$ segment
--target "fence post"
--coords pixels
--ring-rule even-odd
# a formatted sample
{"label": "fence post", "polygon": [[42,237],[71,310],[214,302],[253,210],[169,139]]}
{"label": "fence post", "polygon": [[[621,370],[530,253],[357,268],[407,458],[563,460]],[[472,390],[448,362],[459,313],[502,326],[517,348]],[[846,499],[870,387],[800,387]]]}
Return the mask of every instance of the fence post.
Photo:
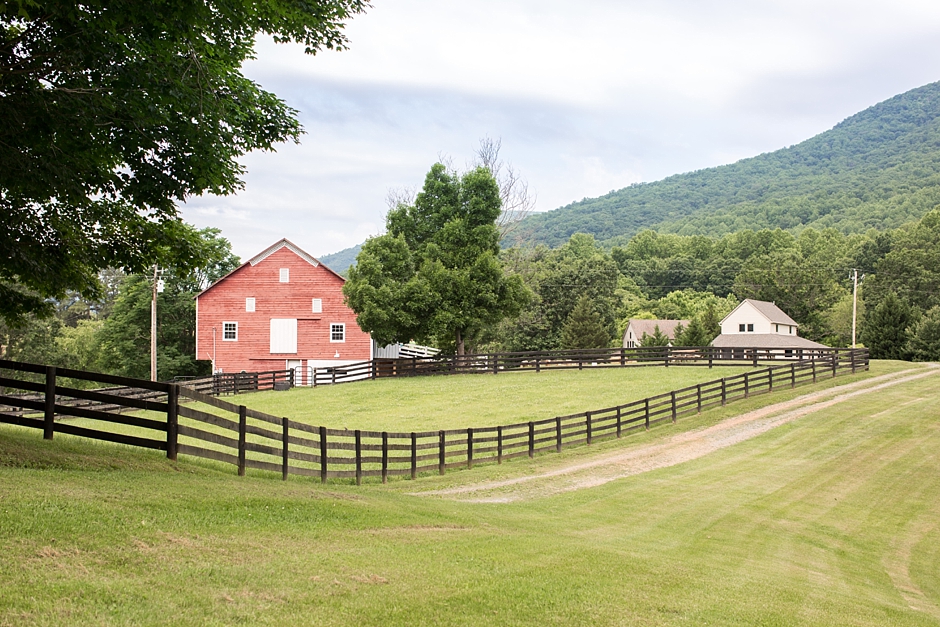
{"label": "fence post", "polygon": [[663,347],[664,353],[664,367],[668,367],[670,362],[671,351],[670,347],[666,346],[667,347]]}
{"label": "fence post", "polygon": [[295,371],[292,367],[288,372],[288,377],[290,388],[292,388],[296,387],[295,375]]}
{"label": "fence post", "polygon": [[592,442],[592,416],[591,412],[585,412],[586,420],[586,429],[587,443],[589,446]]}
{"label": "fence post", "polygon": [[238,476],[244,476],[246,467],[246,445],[247,423],[247,409],[245,405],[240,405],[238,410],[239,414],[238,450]]}
{"label": "fence post", "polygon": [[416,479],[417,461],[417,438],[415,432],[411,432],[411,475],[410,473],[411,479]]}
{"label": "fence post", "polygon": [[562,449],[562,432],[561,417],[556,417],[555,421],[556,423],[556,452],[560,453]]}
{"label": "fence post", "polygon": [[282,417],[282,480],[287,480],[289,472],[289,419],[286,417]]}
{"label": "fence post", "polygon": [[503,450],[503,426],[497,426],[497,458],[498,464],[502,464]]}
{"label": "fence post", "polygon": [[697,413],[700,414],[702,410],[702,389],[701,384],[697,384]]}
{"label": "fence post", "polygon": [[620,439],[622,432],[622,407],[618,406],[616,410],[616,437]]}
{"label": "fence post", "polygon": [[796,366],[795,362],[791,362],[791,367],[790,365],[791,373],[791,388],[795,388],[795,366]]}
{"label": "fence post", "polygon": [[755,349],[752,349],[752,359],[753,359],[752,363],[753,367],[757,367],[758,363],[758,351],[755,347]]}
{"label": "fence post", "polygon": [[724,406],[726,405],[727,396],[726,389],[726,379],[721,377],[721,405]]}
{"label": "fence post", "polygon": [[493,364],[493,370],[494,374],[498,374],[498,354],[494,353],[492,356]]}
{"label": "fence post", "polygon": [[812,367],[812,378],[814,384],[815,382],[816,384],[817,380],[816,361],[814,357],[811,361]]}
{"label": "fence post", "polygon": [[671,395],[672,422],[675,423],[677,419],[677,407],[676,392],[672,390]]}
{"label": "fence post", "polygon": [[650,425],[650,400],[648,397],[644,399],[645,411],[645,429],[649,431]]}
{"label": "fence post", "polygon": [[528,455],[531,459],[534,455],[534,422],[530,421],[528,424]]}
{"label": "fence post", "polygon": [[708,365],[709,369],[713,369],[713,362],[714,354],[715,352],[713,347],[708,347],[707,354],[708,352]]}
{"label": "fence post", "polygon": [[388,433],[383,431],[382,434],[382,464],[381,475],[383,484],[387,483],[388,467]]}
{"label": "fence post", "polygon": [[473,429],[468,427],[467,432],[467,457],[467,465],[468,469],[472,469],[473,459]]}
{"label": "fence post", "polygon": [[361,485],[362,469],[361,439],[361,430],[357,429],[354,431],[355,443],[355,470],[356,486]]}
{"label": "fence post", "polygon": [[325,484],[327,481],[328,466],[327,449],[327,440],[326,427],[322,425],[319,429],[320,447],[321,478],[321,483]]}
{"label": "fence post", "polygon": [[852,348],[850,352],[851,360],[851,368],[852,374],[856,374],[856,349]]}
{"label": "fence post", "polygon": [[377,378],[377,364],[376,360],[371,360],[370,365],[370,369],[371,379],[374,379],[373,380]]}
{"label": "fence post", "polygon": [[177,459],[178,440],[178,408],[179,388],[179,384],[169,384],[167,392],[167,459],[174,461]]}
{"label": "fence post", "polygon": [[439,430],[439,472],[440,476],[445,474],[446,457],[446,451],[445,434],[444,430]]}
{"label": "fence post", "polygon": [[837,375],[837,369],[839,361],[839,357],[837,352],[833,350],[832,359],[832,376],[834,379]]}
{"label": "fence post", "polygon": [[745,371],[744,376],[744,398],[748,398],[749,396],[749,373]]}
{"label": "fence post", "polygon": [[621,367],[625,367],[625,348],[621,346],[620,351],[620,363]]}
{"label": "fence post", "polygon": [[540,371],[540,360],[537,356],[535,360],[535,364],[536,372],[539,373]]}
{"label": "fence post", "polygon": [[45,387],[44,428],[43,438],[49,440],[53,439],[54,427],[55,405],[56,370],[55,366],[46,366],[45,377]]}

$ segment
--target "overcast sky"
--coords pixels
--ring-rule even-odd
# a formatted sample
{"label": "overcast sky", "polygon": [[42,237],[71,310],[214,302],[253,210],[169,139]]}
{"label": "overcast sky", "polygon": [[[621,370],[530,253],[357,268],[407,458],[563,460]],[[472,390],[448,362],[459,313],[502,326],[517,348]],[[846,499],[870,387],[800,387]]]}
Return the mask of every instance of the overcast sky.
{"label": "overcast sky", "polygon": [[284,236],[317,257],[357,244],[383,228],[388,189],[420,186],[429,168],[443,153],[463,167],[482,137],[500,138],[503,158],[513,164],[538,194],[537,210],[547,210],[639,182],[726,163],[797,143],[829,128],[845,118],[891,96],[940,79],[940,2],[924,0],[470,0],[374,0],[374,7],[348,24],[349,51],[305,55],[299,46],[257,42],[257,59],[244,68],[247,75],[297,109],[306,132],[300,145],[282,144],[276,153],[255,153],[246,157],[246,189],[236,196],[192,198],[181,211],[195,225],[220,227],[238,255],[246,259]]}

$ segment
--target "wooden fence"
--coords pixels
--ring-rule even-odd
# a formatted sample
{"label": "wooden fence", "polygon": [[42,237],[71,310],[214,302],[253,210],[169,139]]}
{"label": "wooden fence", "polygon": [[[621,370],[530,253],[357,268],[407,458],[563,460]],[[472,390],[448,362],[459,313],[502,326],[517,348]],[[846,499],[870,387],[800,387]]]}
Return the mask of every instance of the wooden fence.
{"label": "wooden fence", "polygon": [[514,352],[403,359],[377,359],[332,367],[313,368],[304,379],[305,384],[317,386],[385,377],[441,375],[450,374],[476,374],[569,369],[665,366],[739,366],[743,363],[749,363],[755,367],[762,363],[842,360],[850,357],[853,350],[840,348],[795,349],[690,347],[639,347],[603,349]]}
{"label": "wooden fence", "polygon": [[[868,351],[861,349],[830,352],[828,359],[814,359],[775,365],[611,407],[528,422],[489,427],[401,433],[326,428],[266,414],[175,383],[159,383],[0,360],[0,371],[44,375],[43,383],[0,376],[0,386],[42,394],[41,399],[0,393],[0,422],[42,429],[47,440],[57,432],[165,451],[171,460],[180,453],[229,463],[237,467],[240,476],[249,468],[276,472],[319,477],[323,483],[332,478],[355,479],[357,485],[366,477],[407,476],[413,479],[423,472],[439,472],[484,462],[497,462],[585,444],[639,430],[757,394],[868,369]],[[59,386],[59,376],[141,388],[160,393],[160,400],[110,396],[103,392]],[[80,407],[61,402],[67,398],[85,399],[153,412],[159,417],[129,415]],[[122,425],[125,432],[106,431],[55,419],[58,415]],[[196,401],[220,412],[205,411],[180,401]]]}

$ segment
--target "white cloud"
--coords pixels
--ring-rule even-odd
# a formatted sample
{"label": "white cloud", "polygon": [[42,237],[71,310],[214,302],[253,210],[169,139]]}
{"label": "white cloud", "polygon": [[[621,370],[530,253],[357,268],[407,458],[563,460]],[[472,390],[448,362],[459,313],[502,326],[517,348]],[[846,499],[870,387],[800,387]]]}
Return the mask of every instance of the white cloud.
{"label": "white cloud", "polygon": [[540,209],[546,210],[635,182],[723,163],[796,143],[885,98],[940,78],[940,3],[909,0],[763,0],[602,0],[574,3],[557,0],[480,0],[476,2],[384,0],[348,25],[351,50],[306,56],[299,47],[258,41],[258,59],[247,66],[246,73],[298,109],[308,133],[300,145],[248,156],[247,190],[230,198],[193,198],[182,211],[195,224],[219,226],[244,258],[286,235],[317,256],[356,244],[382,228],[388,188],[420,185],[427,170],[441,152],[464,164],[481,136],[502,137],[505,155],[538,191]]}

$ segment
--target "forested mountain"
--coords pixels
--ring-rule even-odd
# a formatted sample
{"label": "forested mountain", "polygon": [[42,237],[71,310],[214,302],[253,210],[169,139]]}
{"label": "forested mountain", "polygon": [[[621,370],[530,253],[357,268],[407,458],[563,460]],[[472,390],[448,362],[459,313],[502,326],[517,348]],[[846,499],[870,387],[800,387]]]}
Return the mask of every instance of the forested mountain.
{"label": "forested mountain", "polygon": [[897,227],[940,205],[940,81],[902,94],[850,117],[832,129],[799,144],[727,165],[669,177],[657,182],[634,185],[595,199],[586,199],[555,210],[529,216],[503,245],[543,243],[556,248],[577,232],[593,234],[598,241],[622,241],[645,228],[688,235],[697,234],[716,236],[745,229],[779,228],[799,231],[802,227],[835,228],[846,233]]}

